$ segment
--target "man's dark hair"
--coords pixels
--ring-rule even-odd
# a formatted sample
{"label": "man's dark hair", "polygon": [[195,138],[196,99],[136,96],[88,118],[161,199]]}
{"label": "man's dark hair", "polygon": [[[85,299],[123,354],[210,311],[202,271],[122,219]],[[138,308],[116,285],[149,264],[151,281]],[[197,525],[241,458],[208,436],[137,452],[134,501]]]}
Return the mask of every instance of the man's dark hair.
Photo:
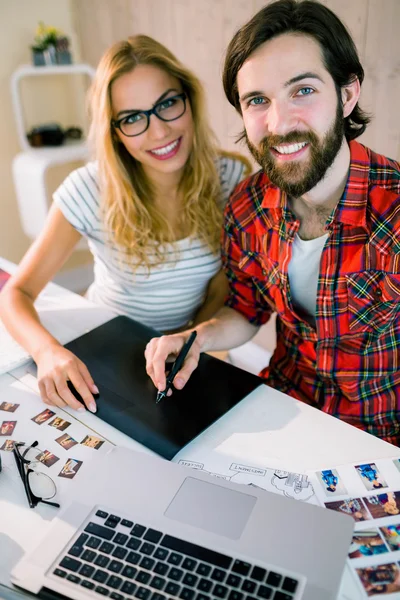
{"label": "man's dark hair", "polygon": [[[355,44],[345,26],[335,14],[325,6],[314,0],[304,0],[299,2],[295,0],[278,0],[262,8],[249,22],[239,29],[228,46],[225,61],[223,75],[223,85],[228,101],[241,113],[237,85],[237,76],[238,72],[245,62],[256,49],[266,42],[282,34],[291,33],[303,34],[313,38],[318,42],[322,52],[325,67],[330,74],[334,81],[339,101],[341,102],[341,88],[358,78],[361,86],[364,78],[364,71],[360,62]],[[349,141],[361,135],[365,130],[370,120],[369,115],[362,111],[357,102],[350,116],[345,118],[345,136]]]}

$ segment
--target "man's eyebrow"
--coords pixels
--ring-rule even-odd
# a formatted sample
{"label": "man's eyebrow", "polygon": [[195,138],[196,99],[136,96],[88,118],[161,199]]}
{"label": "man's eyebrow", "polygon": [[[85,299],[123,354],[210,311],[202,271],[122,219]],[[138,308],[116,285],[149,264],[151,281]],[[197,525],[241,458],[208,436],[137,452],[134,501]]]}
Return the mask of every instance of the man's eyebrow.
{"label": "man's eyebrow", "polygon": [[287,87],[295,83],[307,78],[316,79],[324,83],[323,79],[318,75],[316,73],[310,72],[304,72],[290,79],[286,82],[285,81],[284,87]]}
{"label": "man's eyebrow", "polygon": [[[153,103],[153,107],[160,102],[171,92],[176,92],[177,94],[180,93],[178,89],[172,88],[171,88],[166,91]],[[117,119],[121,116],[125,114],[129,114],[143,112],[144,109],[124,109],[126,110],[119,111],[116,117]]]}

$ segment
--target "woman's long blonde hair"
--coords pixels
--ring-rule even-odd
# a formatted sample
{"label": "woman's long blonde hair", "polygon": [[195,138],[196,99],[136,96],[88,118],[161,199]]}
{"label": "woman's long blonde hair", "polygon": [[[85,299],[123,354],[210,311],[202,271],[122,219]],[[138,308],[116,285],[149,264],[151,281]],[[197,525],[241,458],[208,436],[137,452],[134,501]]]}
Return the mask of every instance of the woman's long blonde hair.
{"label": "woman's long blonde hair", "polygon": [[204,93],[200,81],[187,69],[161,44],[146,35],[137,35],[117,43],[107,50],[100,61],[89,95],[89,107],[91,119],[89,138],[98,166],[100,182],[102,214],[112,243],[130,257],[133,268],[143,265],[149,268],[163,263],[163,245],[174,241],[174,234],[167,220],[156,207],[153,188],[140,163],[133,158],[119,141],[112,128],[111,84],[120,76],[131,71],[139,64],[155,65],[179,80],[191,106],[194,126],[194,135],[192,151],[185,166],[179,188],[184,199],[180,223],[186,235],[198,236],[214,251],[218,251],[222,219],[222,211],[220,199],[221,189],[215,162],[218,153],[215,137],[207,122]]}

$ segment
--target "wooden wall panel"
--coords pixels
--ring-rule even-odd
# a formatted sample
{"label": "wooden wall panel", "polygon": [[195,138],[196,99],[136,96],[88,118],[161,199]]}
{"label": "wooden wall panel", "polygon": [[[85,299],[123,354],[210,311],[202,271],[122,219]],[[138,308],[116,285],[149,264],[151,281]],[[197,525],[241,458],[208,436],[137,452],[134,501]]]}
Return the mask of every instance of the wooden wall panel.
{"label": "wooden wall panel", "polygon": [[[115,41],[137,33],[144,33],[154,37],[166,45],[189,67],[193,69],[205,85],[211,123],[223,147],[239,150],[234,141],[241,128],[241,121],[226,101],[221,82],[221,74],[225,50],[234,32],[268,2],[261,0],[72,0],[75,22],[81,42],[83,60],[95,66],[104,50]],[[366,78],[363,87],[361,106],[374,114],[373,120],[360,140],[380,152],[400,161],[400,119],[398,107],[400,102],[400,0],[321,0],[343,20],[353,35],[366,73]]]}

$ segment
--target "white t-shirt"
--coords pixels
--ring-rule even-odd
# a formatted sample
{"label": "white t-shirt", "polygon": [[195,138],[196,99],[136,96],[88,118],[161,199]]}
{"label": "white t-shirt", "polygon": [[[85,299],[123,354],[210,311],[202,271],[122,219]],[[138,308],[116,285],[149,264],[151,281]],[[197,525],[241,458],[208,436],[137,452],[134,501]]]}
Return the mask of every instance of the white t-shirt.
{"label": "white t-shirt", "polygon": [[302,240],[296,233],[292,247],[292,257],[289,263],[288,270],[289,283],[292,301],[294,305],[299,311],[311,324],[315,324],[317,290],[320,267],[320,261],[323,248],[328,237],[328,233],[312,240]]}
{"label": "white t-shirt", "polygon": [[[72,172],[55,192],[53,198],[65,217],[79,233],[86,237],[94,259],[94,281],[87,293],[87,297],[92,301],[107,307],[119,314],[124,314],[144,324],[163,331],[179,328],[192,319],[203,302],[209,281],[221,268],[220,255],[212,253],[208,246],[198,238],[189,237],[176,242],[176,247],[179,251],[179,259],[175,260],[175,249],[168,243],[165,248],[165,261],[160,265],[151,269],[150,275],[145,267],[139,267],[134,274],[127,260],[122,262],[118,250],[107,243],[108,237],[100,213],[100,196],[96,162],[90,162],[85,166]],[[244,166],[241,161],[225,157],[220,157],[217,164],[222,190],[221,202],[224,207],[231,193],[242,178]]]}

